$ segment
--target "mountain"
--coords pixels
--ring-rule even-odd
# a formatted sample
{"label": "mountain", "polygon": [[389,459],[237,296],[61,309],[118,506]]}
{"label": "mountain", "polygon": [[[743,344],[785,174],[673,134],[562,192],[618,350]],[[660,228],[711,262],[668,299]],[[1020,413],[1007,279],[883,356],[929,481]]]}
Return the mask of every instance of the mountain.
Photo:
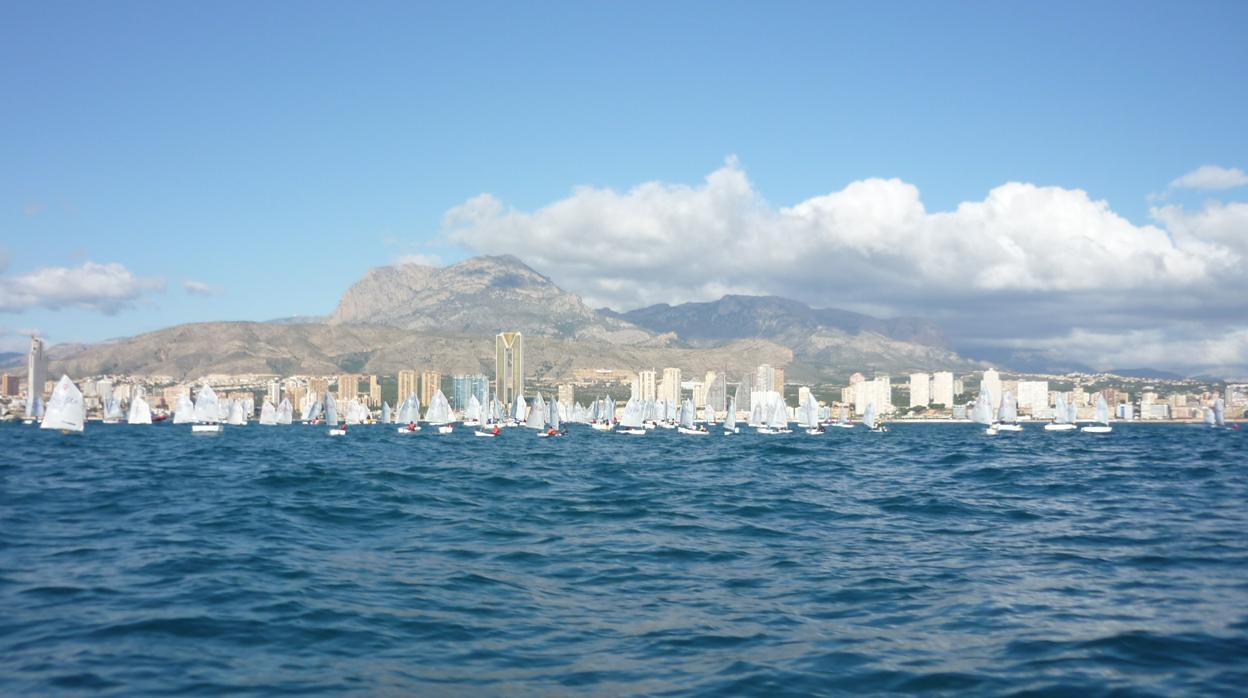
{"label": "mountain", "polygon": [[0,352],[0,367],[8,367],[17,366],[24,363],[24,361],[26,354],[19,352]]}
{"label": "mountain", "polygon": [[947,343],[939,328],[933,322],[920,318],[906,317],[887,320],[838,309],[815,309],[797,301],[773,296],[750,296],[728,295],[714,302],[688,303],[675,306],[660,304],[622,313],[607,312],[618,318],[655,332],[672,332],[687,340],[723,340],[751,337],[791,340],[827,330],[837,330],[850,334],[866,332],[901,341],[947,349]]}
{"label": "mountain", "polygon": [[920,318],[901,318],[886,320],[838,309],[815,309],[797,301],[771,296],[748,296],[730,295],[713,302],[687,303],[675,306],[661,304],[626,312],[599,311],[656,333],[670,333],[698,346],[717,346],[728,341],[750,338],[773,341],[794,351],[795,363],[786,374],[801,380],[814,380],[821,377],[839,376],[860,370],[897,371],[970,368],[978,366],[948,349],[944,336],[935,324]]}
{"label": "mountain", "polygon": [[579,297],[560,288],[513,256],[481,256],[443,268],[411,264],[373,268],[348,289],[327,321],[329,325],[378,324],[430,332],[451,332],[491,336],[501,331],[519,331],[527,335],[583,340],[591,339],[626,345],[662,345],[669,341],[619,319],[603,316],[585,305]]}
{"label": "mountain", "polygon": [[[494,373],[494,336],[421,332],[391,326],[359,324],[279,324],[248,322],[218,322],[181,325],[121,340],[61,350],[59,345],[49,353],[52,372],[64,371],[73,376],[109,374],[168,375],[180,380],[193,379],[209,374],[332,374],[344,371],[394,375],[400,369],[434,367],[445,373]],[[525,336],[525,374],[540,381],[570,380],[575,370],[610,367],[633,369],[675,365],[694,372],[726,368],[738,375],[761,362],[787,366],[794,359],[791,350],[766,340],[742,340],[711,349],[670,346],[617,345],[604,340]]]}
{"label": "mountain", "polygon": [[1173,372],[1144,367],[1146,368],[1118,369],[1112,369],[1105,372],[1118,376],[1130,378],[1135,378],[1147,380],[1181,380],[1185,377]]}

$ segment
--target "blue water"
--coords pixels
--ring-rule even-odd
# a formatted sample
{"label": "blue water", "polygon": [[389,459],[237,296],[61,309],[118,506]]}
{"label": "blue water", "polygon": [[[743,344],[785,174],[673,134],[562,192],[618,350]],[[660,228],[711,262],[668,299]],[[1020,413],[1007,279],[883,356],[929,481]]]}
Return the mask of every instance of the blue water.
{"label": "blue water", "polygon": [[865,693],[1244,694],[1248,672],[1248,433],[1183,426],[1121,425],[1108,436],[1026,432],[989,438],[970,425],[900,425],[887,435],[833,430],[825,436],[684,437],[663,430],[638,439],[575,428],[567,439],[537,439],[529,430],[506,430],[500,439],[397,435],[388,427],[358,427],[346,439],[328,439],[319,426],[229,428],[219,436],[191,436],[185,426],[90,426],[84,435],[64,436],[12,424],[0,427],[0,694],[623,694],[854,694]]}

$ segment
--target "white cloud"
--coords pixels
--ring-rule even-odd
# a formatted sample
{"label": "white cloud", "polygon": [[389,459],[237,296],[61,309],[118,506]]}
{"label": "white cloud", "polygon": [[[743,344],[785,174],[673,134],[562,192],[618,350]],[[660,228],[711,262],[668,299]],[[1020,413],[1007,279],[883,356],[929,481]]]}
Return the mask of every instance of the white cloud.
{"label": "white cloud", "polygon": [[1248,185],[1248,175],[1238,168],[1225,168],[1213,165],[1204,165],[1173,180],[1170,184],[1171,189],[1190,189],[1223,190]]}
{"label": "white cloud", "polygon": [[889,309],[894,314],[921,314],[935,319],[970,344],[1010,337],[1067,337],[1080,321],[1118,332],[1152,330],[1173,319],[1235,320],[1240,326],[1248,316],[1243,258],[1248,257],[1248,206],[1211,204],[1194,214],[1172,205],[1153,210],[1155,224],[1135,225],[1083,191],[1010,182],[992,189],[983,200],[965,202],[950,211],[927,212],[916,186],[897,179],[867,179],[784,208],[772,206],[760,196],[739,166],[731,160],[696,186],[649,182],[625,192],[585,187],[532,212],[512,210],[489,194],[481,194],[446,212],[442,226],[449,239],[481,253],[513,253],[593,305],[627,308],[656,303],[714,299],[727,292],[774,293],[824,307]]}
{"label": "white cloud", "polygon": [[182,284],[183,289],[189,294],[201,296],[213,296],[217,295],[221,292],[214,287],[206,283],[190,279],[184,279]]}
{"label": "white cloud", "polygon": [[441,257],[435,254],[415,253],[403,255],[395,259],[394,264],[395,266],[408,264],[424,266],[441,267],[444,263]]}
{"label": "white cloud", "polygon": [[33,308],[60,309],[74,307],[112,314],[131,305],[147,292],[164,291],[165,283],[162,279],[136,277],[121,264],[113,263],[100,264],[88,261],[77,267],[44,267],[19,276],[0,277],[0,312],[20,313]]}

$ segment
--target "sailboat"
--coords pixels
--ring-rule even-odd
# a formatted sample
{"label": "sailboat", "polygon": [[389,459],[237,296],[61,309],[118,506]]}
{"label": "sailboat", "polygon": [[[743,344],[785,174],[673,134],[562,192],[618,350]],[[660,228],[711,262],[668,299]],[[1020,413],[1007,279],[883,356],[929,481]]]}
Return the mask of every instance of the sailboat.
{"label": "sailboat", "polygon": [[1077,427],[1070,418],[1070,414],[1064,394],[1058,393],[1054,410],[1054,418],[1052,422],[1044,426],[1044,431],[1074,431]]}
{"label": "sailboat", "polygon": [[1088,433],[1108,433],[1112,431],[1112,427],[1109,424],[1109,414],[1108,407],[1103,394],[1098,394],[1095,413],[1094,424],[1082,427],[1081,431]]}
{"label": "sailboat", "polygon": [[1008,431],[1013,432],[1022,431],[1022,425],[1018,423],[1017,404],[1014,394],[1010,391],[1006,391],[1003,396],[1002,402],[998,412],[998,423],[995,425],[998,431]]}
{"label": "sailboat", "polygon": [[819,416],[819,408],[817,403],[812,395],[808,395],[805,403],[800,406],[798,420],[799,424],[804,427],[807,434],[812,435],[819,435],[825,433],[825,429],[821,426]]}
{"label": "sailboat", "polygon": [[293,408],[291,403],[288,398],[283,398],[277,407],[276,412],[276,423],[280,425],[290,425],[293,420]]}
{"label": "sailboat", "polygon": [[230,404],[228,417],[226,423],[232,426],[242,426],[246,425],[246,417],[244,413],[242,401],[237,400],[232,400]]}
{"label": "sailboat", "polygon": [[179,397],[176,405],[173,420],[174,424],[192,423],[195,421],[194,412],[194,405],[187,393],[182,393]]}
{"label": "sailboat", "polygon": [[205,384],[201,388],[194,404],[194,418],[196,423],[192,425],[192,433],[217,433],[223,431],[220,422],[220,404],[217,396],[210,386]]}
{"label": "sailboat", "polygon": [[[591,428],[600,431],[612,431],[614,424],[614,404],[610,398],[604,398],[595,403],[595,409],[597,413],[591,423]],[[638,416],[640,416],[640,404],[637,407]]]}
{"label": "sailboat", "polygon": [[703,414],[702,421],[709,427],[715,425],[715,410],[709,402],[703,406]]}
{"label": "sailboat", "polygon": [[[637,436],[641,436],[647,433],[644,425],[643,404],[635,398],[630,398],[626,404],[620,419],[618,433]],[[607,422],[608,428],[610,430],[610,422]]]}
{"label": "sailboat", "polygon": [[262,405],[258,424],[267,426],[277,425],[277,410],[270,401],[266,399]]}
{"label": "sailboat", "polygon": [[546,417],[546,404],[539,391],[530,407],[526,418],[524,424],[528,428],[541,430],[545,428]]}
{"label": "sailboat", "polygon": [[699,429],[695,424],[696,409],[692,399],[687,399],[682,403],[679,414],[679,419],[678,433],[689,435],[708,435],[709,431],[704,427]]}
{"label": "sailboat", "polygon": [[103,423],[108,424],[121,424],[126,420],[126,416],[123,412],[120,400],[114,397],[110,397],[105,402],[104,406]]}
{"label": "sailboat", "polygon": [[483,408],[482,425],[473,431],[474,436],[483,437],[496,437],[501,431],[501,423],[503,420],[503,406],[501,402],[496,399],[490,399],[487,393],[487,401]]}
{"label": "sailboat", "polygon": [[765,434],[769,435],[791,433],[788,427],[788,413],[787,408],[780,393],[776,391],[768,391],[759,402],[760,426],[755,430],[760,434]]}
{"label": "sailboat", "polygon": [[303,421],[306,424],[316,424],[317,421],[320,420],[323,414],[323,404],[319,401],[314,401],[306,408]]}
{"label": "sailboat", "polygon": [[437,427],[437,434],[450,434],[453,430],[451,424],[453,417],[449,403],[442,391],[438,390],[433,397],[424,417],[426,422]]}
{"label": "sailboat", "polygon": [[391,409],[388,402],[383,401],[381,413],[381,423],[386,424],[392,423],[392,418]]}
{"label": "sailboat", "polygon": [[141,424],[148,425],[152,424],[152,416],[150,407],[141,394],[137,394],[131,401],[127,419],[127,424]]}
{"label": "sailboat", "polygon": [[396,419],[396,423],[401,425],[397,427],[397,432],[401,434],[413,434],[422,430],[418,423],[420,419],[420,402],[418,397],[415,393],[411,393],[400,406],[397,412]]}
{"label": "sailboat", "polygon": [[561,418],[559,414],[559,406],[557,400],[553,400],[545,405],[544,430],[538,433],[537,436],[542,437],[557,437],[564,436],[566,432],[561,429]]}
{"label": "sailboat", "polygon": [[996,435],[998,432],[993,416],[992,395],[990,389],[985,386],[981,386],[981,390],[971,410],[971,420],[976,423],[986,426],[985,433],[989,435]]}
{"label": "sailboat", "polygon": [[1225,427],[1225,407],[1223,399],[1217,398],[1214,403],[1212,411],[1214,416],[1214,427]]}
{"label": "sailboat", "polygon": [[85,424],[85,406],[82,394],[67,375],[63,375],[56,385],[44,410],[42,421],[40,425],[40,429],[60,429],[62,433],[75,432],[83,432]]}
{"label": "sailboat", "polygon": [[842,405],[839,411],[837,420],[828,426],[839,428],[853,429],[853,425],[849,420],[849,410],[848,406]]}
{"label": "sailboat", "polygon": [[464,427],[474,427],[480,425],[483,420],[482,414],[483,410],[481,403],[474,393],[469,398],[465,411],[463,423]]}
{"label": "sailboat", "polygon": [[880,433],[889,431],[885,425],[877,421],[877,412],[874,402],[868,402],[865,408],[862,420],[863,423],[871,432]]}
{"label": "sailboat", "polygon": [[728,398],[728,400],[724,423],[724,431],[725,435],[735,434],[739,433],[739,429],[736,425],[736,396]]}
{"label": "sailboat", "polygon": [[329,425],[328,436],[333,437],[338,437],[345,436],[347,432],[345,424],[340,426],[337,405],[332,393],[326,392],[325,399],[325,422]]}

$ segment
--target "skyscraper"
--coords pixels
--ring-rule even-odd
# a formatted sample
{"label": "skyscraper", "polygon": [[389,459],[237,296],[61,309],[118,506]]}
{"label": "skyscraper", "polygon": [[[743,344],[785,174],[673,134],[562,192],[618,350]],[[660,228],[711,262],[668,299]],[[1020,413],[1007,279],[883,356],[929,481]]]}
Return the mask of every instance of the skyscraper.
{"label": "skyscraper", "polygon": [[20,376],[12,375],[5,373],[0,379],[0,395],[12,397],[17,396],[20,391]]}
{"label": "skyscraper", "polygon": [[496,337],[496,357],[495,392],[499,400],[506,405],[511,405],[516,396],[524,393],[523,339],[520,332],[501,332]]}
{"label": "skyscraper", "polygon": [[423,370],[421,374],[421,402],[424,407],[430,405],[434,397],[441,387],[441,376],[440,372],[431,370]]}
{"label": "skyscraper", "polygon": [[557,398],[560,403],[570,408],[575,402],[574,386],[571,384],[559,384],[557,392]]}
{"label": "skyscraper", "polygon": [[953,373],[946,371],[944,372],[937,372],[933,374],[932,378],[930,399],[932,403],[942,405],[948,408],[952,407],[955,393]]}
{"label": "skyscraper", "polygon": [[657,389],[657,398],[663,400],[669,404],[675,403],[679,403],[681,395],[681,369],[669,367],[663,370],[663,377]]}
{"label": "skyscraper", "polygon": [[656,386],[656,372],[653,370],[642,370],[637,373],[638,391],[637,398],[643,400],[653,400],[657,399]]}
{"label": "skyscraper", "polygon": [[753,390],[756,392],[764,392],[778,390],[775,386],[775,369],[769,364],[761,364],[756,369],[753,384]]}
{"label": "skyscraper", "polygon": [[462,410],[467,409],[471,396],[475,395],[480,405],[485,405],[488,400],[489,382],[485,375],[478,374],[470,375],[453,375],[452,380],[452,405],[455,409]]}
{"label": "skyscraper", "polygon": [[324,401],[325,397],[328,393],[329,380],[327,378],[317,377],[308,379],[308,390],[314,401]]}
{"label": "skyscraper", "polygon": [[926,407],[931,403],[930,388],[930,376],[926,373],[912,373],[909,378],[910,402],[909,407]]}
{"label": "skyscraper", "polygon": [[368,403],[370,407],[380,407],[381,403],[381,389],[378,377],[377,375],[369,375],[369,384]]}
{"label": "skyscraper", "polygon": [[47,359],[45,354],[43,341],[38,337],[32,336],[27,364],[27,376],[26,387],[27,391],[26,408],[26,417],[33,416],[36,400],[41,399],[46,379],[47,367]]}
{"label": "skyscraper", "polygon": [[419,394],[418,383],[418,373],[414,370],[401,370],[398,372],[397,405],[402,405],[408,398],[411,394]]}

